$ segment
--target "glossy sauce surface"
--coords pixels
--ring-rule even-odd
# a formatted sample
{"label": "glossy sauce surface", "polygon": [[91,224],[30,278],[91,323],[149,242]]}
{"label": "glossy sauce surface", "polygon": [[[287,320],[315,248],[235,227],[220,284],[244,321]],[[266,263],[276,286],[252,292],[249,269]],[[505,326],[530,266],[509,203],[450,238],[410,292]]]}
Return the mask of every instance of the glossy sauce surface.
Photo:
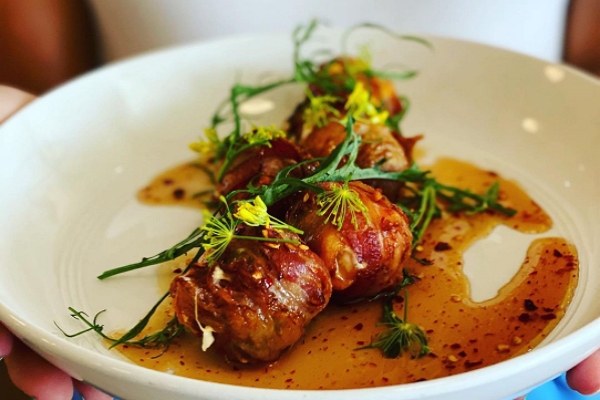
{"label": "glossy sauce surface", "polygon": [[[278,361],[270,365],[243,367],[231,365],[213,351],[201,352],[201,340],[187,333],[178,339],[166,353],[155,359],[158,351],[124,347],[120,349],[123,354],[139,365],[184,376],[211,381],[258,387],[304,389],[337,389],[381,386],[433,379],[483,367],[528,351],[545,338],[561,319],[572,296],[578,279],[578,262],[576,248],[561,238],[546,238],[532,241],[519,272],[501,289],[496,297],[481,303],[472,302],[469,295],[469,283],[462,270],[462,256],[467,248],[501,223],[524,233],[542,233],[552,227],[550,218],[518,185],[503,179],[493,172],[483,171],[469,164],[445,158],[432,166],[433,175],[441,182],[481,193],[492,183],[500,181],[500,200],[504,205],[517,209],[518,213],[510,218],[495,214],[485,213],[469,216],[446,215],[432,224],[416,254],[432,262],[427,267],[411,259],[406,267],[421,280],[408,288],[409,309],[408,321],[422,326],[429,337],[430,355],[420,359],[412,359],[406,355],[397,359],[384,359],[378,350],[355,350],[371,341],[383,328],[377,326],[383,309],[379,302],[357,304],[352,306],[330,306],[310,323],[305,336]],[[165,190],[143,189],[139,199],[149,196],[154,204],[198,204],[192,193],[206,189],[188,186],[189,164],[164,173],[150,186]],[[185,267],[186,258],[163,265],[159,278],[160,292],[166,290],[172,278]],[[148,331],[159,329],[171,316],[168,304],[157,314]],[[174,200],[172,191],[181,187],[189,197]],[[403,316],[403,302],[395,308],[398,315]]]}

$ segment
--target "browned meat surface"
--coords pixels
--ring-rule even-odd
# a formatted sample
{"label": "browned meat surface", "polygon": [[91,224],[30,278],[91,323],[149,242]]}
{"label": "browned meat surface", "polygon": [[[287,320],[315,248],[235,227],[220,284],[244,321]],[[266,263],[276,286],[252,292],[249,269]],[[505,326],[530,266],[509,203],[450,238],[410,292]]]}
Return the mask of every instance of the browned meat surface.
{"label": "browned meat surface", "polygon": [[267,185],[271,183],[279,171],[285,167],[294,164],[303,159],[303,152],[296,145],[285,139],[280,138],[271,141],[271,147],[265,146],[261,146],[253,147],[240,154],[217,185],[217,191],[224,196],[235,190],[245,189],[250,182],[256,186]]}
{"label": "browned meat surface", "polygon": [[[403,146],[402,140],[408,143],[411,140],[402,138],[387,127],[382,125],[355,123],[354,128],[356,133],[360,135],[362,140],[357,159],[356,164],[363,168],[369,168],[381,163],[380,168],[385,171],[396,172],[404,170],[410,166],[411,161],[412,141],[409,146]],[[325,127],[313,130],[301,144],[313,157],[327,157],[346,137],[345,127],[336,122],[331,122]],[[403,183],[399,181],[379,180],[364,181],[371,186],[381,189],[385,195],[393,201],[397,199]]]}
{"label": "browned meat surface", "polygon": [[[356,133],[361,136],[362,142],[356,162],[357,165],[363,168],[367,168],[372,167],[383,161],[381,169],[385,171],[402,171],[408,167],[410,160],[404,149],[388,127],[381,125],[359,123],[355,123],[354,128]],[[336,122],[331,122],[323,128],[315,130],[311,133],[301,142],[301,146],[314,157],[325,157],[331,153],[346,137],[345,127]]]}
{"label": "browned meat surface", "polygon": [[[287,222],[304,231],[304,239],[308,246],[321,257],[329,269],[332,279],[334,295],[343,300],[355,299],[374,295],[399,283],[403,276],[402,271],[403,261],[410,255],[412,238],[406,215],[386,198],[380,191],[360,182],[349,182],[349,188],[355,192],[367,209],[366,216],[361,213],[356,214],[356,227],[352,222],[351,216],[348,211],[340,230],[330,223],[325,223],[326,215],[318,216],[320,207],[317,201],[317,195],[311,192],[305,195],[302,201],[296,203],[288,212]],[[343,185],[330,182],[321,184],[324,189],[329,190],[334,185]]]}
{"label": "browned meat surface", "polygon": [[[331,295],[331,278],[322,260],[304,245],[280,244],[234,239],[218,260],[209,266],[204,257],[185,274],[176,278],[171,285],[171,294],[178,320],[198,335],[203,335],[199,324],[214,330],[215,346],[231,361],[242,363],[268,362],[276,360],[283,352],[300,338],[310,320],[327,305]],[[266,234],[275,237],[299,240],[298,235],[270,230]],[[260,228],[251,228],[243,225],[239,235],[262,235]]]}
{"label": "browned meat surface", "polygon": [[[395,89],[393,83],[389,80],[367,75],[360,69],[365,67],[359,65],[363,61],[347,57],[341,57],[322,65],[319,73],[323,76],[328,78],[326,80],[343,86],[344,79],[351,75],[357,80],[363,83],[371,94],[371,100],[376,106],[388,111],[389,115],[393,116],[402,112],[403,108]],[[310,132],[310,127],[305,126],[303,119],[303,113],[309,101],[305,101],[297,106],[293,113],[288,120],[289,127],[288,131],[291,137],[298,139],[305,139]],[[344,105],[351,91],[341,89],[331,94],[341,100],[333,105],[343,114]],[[322,95],[326,92],[323,88],[315,84],[310,84],[309,89],[316,96]]]}

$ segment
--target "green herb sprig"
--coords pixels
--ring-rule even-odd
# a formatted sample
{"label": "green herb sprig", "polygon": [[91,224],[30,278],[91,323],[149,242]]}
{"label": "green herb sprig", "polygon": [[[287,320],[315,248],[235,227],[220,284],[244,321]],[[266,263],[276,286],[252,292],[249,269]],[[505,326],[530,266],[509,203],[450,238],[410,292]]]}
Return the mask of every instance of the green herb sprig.
{"label": "green herb sprig", "polygon": [[[403,269],[403,280],[391,291],[380,293],[367,300],[372,301],[383,299],[383,308],[382,321],[379,325],[387,326],[388,329],[378,334],[373,342],[368,345],[360,347],[356,350],[371,349],[379,348],[385,358],[396,358],[401,356],[405,352],[409,352],[413,358],[419,358],[429,353],[428,340],[426,334],[419,326],[409,323],[407,319],[408,311],[408,294],[407,287],[417,282],[418,278],[410,274],[407,269]],[[397,316],[394,310],[394,300],[403,289],[404,291],[404,315],[402,319]]]}
{"label": "green herb sprig", "polygon": [[358,348],[359,350],[364,349],[380,349],[385,358],[397,358],[403,355],[404,352],[408,352],[412,358],[420,358],[429,354],[428,339],[422,328],[409,322],[407,318],[408,312],[408,291],[405,291],[404,302],[404,313],[403,318],[398,317],[394,310],[393,301],[390,299],[384,302],[383,315],[381,325],[389,328],[377,335],[375,341],[368,345]]}
{"label": "green herb sprig", "polygon": [[411,219],[410,229],[413,234],[413,249],[417,246],[433,219],[441,216],[442,211],[451,212],[464,212],[469,215],[490,211],[495,211],[510,218],[516,214],[516,210],[502,205],[498,201],[500,183],[496,182],[489,186],[485,193],[481,195],[466,190],[443,184],[426,174],[423,180],[414,185],[407,186],[408,195],[398,204]]}
{"label": "green herb sprig", "polygon": [[[55,325],[65,336],[70,338],[79,336],[88,332],[93,331],[109,342],[112,342],[109,348],[113,348],[119,345],[124,344],[145,348],[158,349],[162,349],[162,352],[152,357],[153,358],[159,357],[165,352],[175,339],[184,332],[184,326],[179,323],[176,316],[169,320],[163,329],[150,335],[145,336],[139,339],[133,340],[146,327],[151,315],[150,313],[128,332],[119,338],[115,338],[107,335],[103,332],[104,326],[98,323],[98,318],[105,310],[98,312],[91,321],[85,312],[68,307],[72,317],[84,323],[88,328],[82,330],[72,334],[66,333],[56,322]],[[164,296],[155,306],[151,311],[152,315],[158,306],[165,298]]]}

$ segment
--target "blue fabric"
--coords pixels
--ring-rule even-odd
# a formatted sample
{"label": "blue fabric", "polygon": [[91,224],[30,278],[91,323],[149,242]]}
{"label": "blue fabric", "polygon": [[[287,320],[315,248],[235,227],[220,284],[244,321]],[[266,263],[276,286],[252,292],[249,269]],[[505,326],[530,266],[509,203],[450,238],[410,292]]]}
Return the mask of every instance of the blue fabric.
{"label": "blue fabric", "polygon": [[526,400],[600,400],[600,394],[589,396],[584,396],[571,390],[566,383],[565,374],[562,374],[561,376],[535,389],[527,395]]}
{"label": "blue fabric", "polygon": [[[82,396],[76,391],[75,391],[73,395],[73,396],[72,400],[84,400]],[[121,400],[116,398],[115,398],[114,400]]]}

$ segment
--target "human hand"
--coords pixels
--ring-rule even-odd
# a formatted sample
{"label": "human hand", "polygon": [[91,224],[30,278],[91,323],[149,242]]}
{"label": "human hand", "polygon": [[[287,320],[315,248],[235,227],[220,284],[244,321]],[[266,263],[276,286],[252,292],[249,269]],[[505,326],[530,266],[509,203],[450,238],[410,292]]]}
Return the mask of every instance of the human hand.
{"label": "human hand", "polygon": [[[571,389],[583,395],[591,395],[600,392],[600,350],[598,350],[589,357],[574,367],[566,373],[566,381]],[[527,396],[522,396],[514,400],[525,400]]]}
{"label": "human hand", "polygon": [[567,377],[566,375],[567,382],[572,389],[582,394],[587,395],[593,394],[600,391],[600,350],[598,350],[589,357],[567,372]]}
{"label": "human hand", "polygon": [[[75,388],[86,400],[110,400],[112,397],[72,378],[64,372],[54,366],[19,341],[0,323],[0,359],[4,358],[10,378],[19,389],[38,400],[71,400]],[[19,90],[4,86],[0,86],[0,124],[16,111],[34,99],[34,96]]]}

